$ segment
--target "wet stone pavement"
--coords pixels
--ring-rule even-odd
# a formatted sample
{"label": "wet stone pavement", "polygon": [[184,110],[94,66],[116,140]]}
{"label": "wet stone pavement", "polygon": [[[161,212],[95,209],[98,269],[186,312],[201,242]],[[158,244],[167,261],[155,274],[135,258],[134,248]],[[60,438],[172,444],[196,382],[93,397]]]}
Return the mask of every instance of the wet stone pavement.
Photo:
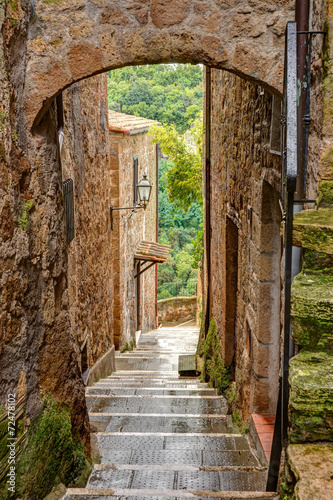
{"label": "wet stone pavement", "polygon": [[66,500],[89,500],[99,498],[105,500],[181,500],[186,498],[207,499],[267,499],[276,498],[275,494],[265,492],[267,470],[261,464],[248,436],[235,433],[230,424],[225,399],[195,377],[179,377],[178,372],[178,358],[180,354],[195,354],[199,332],[195,327],[159,328],[142,336],[136,350],[116,356],[116,373],[86,389],[86,397],[91,425],[96,432],[101,462],[95,465],[85,489],[67,489]]}

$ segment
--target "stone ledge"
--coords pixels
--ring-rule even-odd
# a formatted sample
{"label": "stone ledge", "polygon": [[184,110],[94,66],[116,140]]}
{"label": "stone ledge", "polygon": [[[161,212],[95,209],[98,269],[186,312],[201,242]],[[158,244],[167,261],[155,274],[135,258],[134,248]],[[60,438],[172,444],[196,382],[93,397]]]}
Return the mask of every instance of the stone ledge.
{"label": "stone ledge", "polygon": [[294,214],[293,223],[293,246],[301,247],[332,255],[333,253],[333,210],[329,208],[321,208],[317,210],[304,210],[298,213]]}
{"label": "stone ledge", "polygon": [[289,380],[290,388],[290,404],[289,402],[291,424],[290,439],[291,443],[299,443],[307,441],[333,441],[333,353],[329,352],[317,352],[303,351],[291,359],[290,366]]}
{"label": "stone ledge", "polygon": [[332,479],[333,463],[333,445],[327,444],[314,445],[312,444],[307,444],[303,445],[290,445],[287,449],[287,454],[290,468],[295,476],[297,483],[295,489],[295,500],[325,500],[329,498],[333,498],[333,483]]}
{"label": "stone ledge", "polygon": [[298,346],[309,349],[325,349],[333,347],[333,275],[324,273],[319,271],[310,271],[305,274],[299,274],[294,280],[292,286],[292,301],[291,310],[293,330],[293,339]]}
{"label": "stone ledge", "polygon": [[113,345],[110,350],[105,353],[94,365],[91,369],[85,386],[91,386],[97,381],[102,378],[106,377],[116,370],[115,365],[115,348]]}

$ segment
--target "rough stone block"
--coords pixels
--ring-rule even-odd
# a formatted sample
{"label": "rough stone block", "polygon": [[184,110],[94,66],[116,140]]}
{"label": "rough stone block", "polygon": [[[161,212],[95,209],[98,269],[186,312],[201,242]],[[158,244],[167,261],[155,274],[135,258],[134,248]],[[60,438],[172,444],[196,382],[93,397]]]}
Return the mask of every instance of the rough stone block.
{"label": "rough stone block", "polygon": [[333,498],[333,484],[332,480],[333,460],[333,447],[327,444],[308,444],[304,445],[290,445],[287,449],[287,453],[289,465],[296,479],[297,483],[295,489],[295,500],[325,500],[329,498]]}
{"label": "rough stone block", "polygon": [[292,287],[292,303],[291,308],[293,331],[293,338],[297,345],[310,349],[324,349],[333,347],[333,274],[325,274],[318,271],[304,274],[299,274],[294,280]]}
{"label": "rough stone block", "polygon": [[290,440],[293,444],[308,441],[318,441],[322,440],[333,441],[333,354],[329,352],[319,352],[303,351],[293,358],[290,363],[289,383],[290,385],[290,419],[291,423]]}
{"label": "rough stone block", "polygon": [[280,323],[280,319],[279,315],[280,311],[280,294],[275,283],[260,283],[258,287],[258,294],[257,333],[258,340],[264,343],[272,343],[272,337],[276,332],[276,328],[279,328]]}
{"label": "rough stone block", "polygon": [[253,401],[252,408],[253,408],[252,412],[261,414],[262,413],[268,413],[271,411],[270,406],[270,395],[269,397],[270,389],[269,380],[265,378],[261,378],[257,379],[254,378],[251,384],[251,391],[253,391]]}
{"label": "rough stone block", "polygon": [[252,363],[253,369],[258,377],[268,377],[269,373],[270,361],[270,345],[265,345],[258,341],[255,335],[252,335],[252,357],[253,361]]}
{"label": "rough stone block", "polygon": [[264,282],[273,281],[278,278],[279,270],[279,263],[276,258],[276,255],[272,253],[261,252],[252,244],[250,247],[250,260],[252,268],[254,272],[258,277],[259,281]]}
{"label": "rough stone block", "polygon": [[333,254],[333,209],[327,208],[321,208],[317,210],[307,210],[294,214],[293,241],[293,245],[313,250],[331,255]]}
{"label": "rough stone block", "polygon": [[333,208],[333,181],[331,180],[324,180],[319,182],[319,196],[317,202],[318,206],[326,208]]}

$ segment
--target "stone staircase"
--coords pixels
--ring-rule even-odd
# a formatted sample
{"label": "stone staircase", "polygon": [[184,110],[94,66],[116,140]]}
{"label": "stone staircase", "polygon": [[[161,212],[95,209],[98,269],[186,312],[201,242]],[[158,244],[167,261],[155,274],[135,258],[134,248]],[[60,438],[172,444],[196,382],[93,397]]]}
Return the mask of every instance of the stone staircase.
{"label": "stone staircase", "polygon": [[88,388],[86,394],[91,424],[96,430],[101,463],[95,466],[85,489],[67,489],[66,500],[85,500],[99,498],[106,500],[134,499],[179,500],[187,498],[206,499],[275,499],[277,494],[265,492],[267,470],[261,464],[248,437],[234,432],[230,426],[225,399],[197,378],[178,377],[178,354],[190,354],[195,352],[199,334],[197,328],[164,328],[142,335],[137,350],[116,357],[117,371],[109,377]]}

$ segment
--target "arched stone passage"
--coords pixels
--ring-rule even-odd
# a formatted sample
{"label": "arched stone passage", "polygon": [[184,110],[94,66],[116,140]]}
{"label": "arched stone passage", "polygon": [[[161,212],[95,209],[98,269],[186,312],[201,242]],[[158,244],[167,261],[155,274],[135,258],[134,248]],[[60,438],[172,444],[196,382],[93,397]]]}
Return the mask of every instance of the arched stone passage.
{"label": "arched stone passage", "polygon": [[276,93],[281,92],[282,82],[284,42],[283,36],[286,23],[294,17],[294,0],[207,0],[203,1],[173,0],[56,0],[51,3],[44,0],[35,0],[36,18],[31,17],[28,29],[27,66],[25,92],[25,113],[29,129],[39,121],[56,95],[71,84],[84,78],[118,67],[129,65],[175,62],[201,63],[233,72],[245,78],[259,83]]}

